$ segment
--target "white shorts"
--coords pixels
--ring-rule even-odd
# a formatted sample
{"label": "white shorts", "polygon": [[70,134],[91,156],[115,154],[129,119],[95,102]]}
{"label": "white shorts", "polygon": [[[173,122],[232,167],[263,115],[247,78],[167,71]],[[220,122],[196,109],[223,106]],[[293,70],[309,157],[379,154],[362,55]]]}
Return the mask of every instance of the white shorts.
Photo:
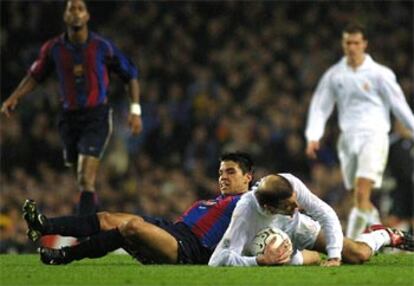
{"label": "white shorts", "polygon": [[297,219],[292,220],[288,222],[288,220],[283,221],[279,219],[279,225],[277,226],[288,234],[292,242],[293,249],[303,250],[304,249],[312,249],[318,236],[320,232],[321,228],[320,224],[305,214],[299,213]]}
{"label": "white shorts", "polygon": [[377,188],[381,187],[383,175],[387,161],[389,146],[389,141],[388,134],[384,133],[366,132],[357,132],[353,133],[342,133],[339,138],[337,146],[338,154],[345,186],[349,190],[353,189],[356,178],[364,178],[371,179],[374,183],[374,187]]}

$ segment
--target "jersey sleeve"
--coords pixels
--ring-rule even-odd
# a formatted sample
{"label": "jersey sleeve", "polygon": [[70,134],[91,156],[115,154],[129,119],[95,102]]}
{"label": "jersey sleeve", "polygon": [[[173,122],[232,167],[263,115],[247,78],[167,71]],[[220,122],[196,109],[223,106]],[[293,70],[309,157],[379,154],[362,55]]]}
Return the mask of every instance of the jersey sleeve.
{"label": "jersey sleeve", "polygon": [[138,70],[133,61],[118,49],[112,42],[108,42],[109,44],[106,61],[108,66],[109,70],[115,73],[126,83],[133,79],[138,79]]}
{"label": "jersey sleeve", "polygon": [[54,64],[51,55],[51,51],[54,41],[53,42],[52,40],[47,42],[42,46],[38,56],[31,66],[28,71],[28,73],[33,79],[39,83],[45,80],[52,72],[54,68]]}
{"label": "jersey sleeve", "polygon": [[341,254],[343,246],[343,234],[341,225],[338,217],[334,210],[330,206],[315,195],[307,188],[303,182],[296,177],[290,174],[280,174],[291,183],[297,195],[298,202],[301,208],[303,208],[307,215],[311,216],[315,220],[319,222],[324,233],[326,241],[326,251],[329,258],[341,258]]}
{"label": "jersey sleeve", "polygon": [[394,116],[404,124],[404,126],[410,130],[413,138],[414,138],[414,115],[408,104],[401,88],[397,81],[394,73],[390,70],[386,68],[381,74],[379,81],[380,90],[380,94],[386,98],[383,98],[387,101]]}
{"label": "jersey sleeve", "polygon": [[246,205],[239,202],[233,212],[230,224],[221,240],[210,258],[208,265],[211,266],[257,266],[256,257],[243,256],[242,253],[244,247],[248,241],[248,237],[251,237],[250,233],[249,224],[254,223],[248,220],[250,216]]}
{"label": "jersey sleeve", "polygon": [[315,92],[312,98],[309,109],[308,114],[307,124],[305,132],[306,139],[309,141],[319,141],[322,136],[323,136],[325,125],[334,108],[335,100],[333,91],[331,85],[331,75],[332,71],[328,70],[323,76],[319,82]]}

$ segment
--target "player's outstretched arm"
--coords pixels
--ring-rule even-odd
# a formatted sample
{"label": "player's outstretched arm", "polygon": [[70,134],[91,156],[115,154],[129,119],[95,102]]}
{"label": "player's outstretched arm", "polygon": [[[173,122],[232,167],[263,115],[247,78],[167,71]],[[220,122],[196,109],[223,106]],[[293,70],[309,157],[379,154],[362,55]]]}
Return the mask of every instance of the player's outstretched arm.
{"label": "player's outstretched arm", "polygon": [[8,117],[10,117],[11,113],[16,107],[18,103],[19,99],[23,97],[35,89],[37,85],[37,83],[30,75],[26,75],[19,84],[18,86],[8,99],[3,102],[1,109],[1,113],[3,113]]}

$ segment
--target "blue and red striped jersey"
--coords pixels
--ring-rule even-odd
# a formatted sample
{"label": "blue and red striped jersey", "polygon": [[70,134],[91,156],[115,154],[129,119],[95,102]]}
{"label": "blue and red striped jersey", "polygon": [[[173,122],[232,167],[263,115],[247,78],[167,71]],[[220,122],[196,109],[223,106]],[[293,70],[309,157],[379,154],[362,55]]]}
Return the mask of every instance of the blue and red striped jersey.
{"label": "blue and red striped jersey", "polygon": [[200,240],[204,247],[212,249],[216,246],[224,234],[230,222],[233,211],[242,194],[238,195],[227,196],[221,195],[214,199],[210,200],[203,200],[195,202],[178,220],[186,224]]}
{"label": "blue and red striped jersey", "polygon": [[88,36],[88,40],[83,44],[74,44],[69,42],[65,33],[50,40],[43,44],[38,57],[31,66],[28,72],[37,82],[41,82],[45,79],[55,70],[59,79],[61,99],[64,110],[74,110],[93,107],[107,103],[108,97],[109,78],[111,72],[115,72],[125,82],[138,77],[138,70],[131,60],[127,57],[109,40],[91,31]]}

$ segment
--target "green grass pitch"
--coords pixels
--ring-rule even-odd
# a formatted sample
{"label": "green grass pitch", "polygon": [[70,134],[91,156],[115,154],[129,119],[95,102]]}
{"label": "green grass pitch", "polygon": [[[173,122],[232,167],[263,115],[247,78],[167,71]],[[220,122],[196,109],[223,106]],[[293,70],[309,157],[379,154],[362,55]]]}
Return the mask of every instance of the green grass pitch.
{"label": "green grass pitch", "polygon": [[223,285],[298,285],[303,286],[330,285],[334,286],[341,285],[347,286],[354,285],[414,286],[414,255],[408,254],[383,254],[375,257],[368,263],[363,265],[345,265],[335,268],[326,268],[315,266],[253,267],[248,268],[236,267],[229,267],[211,268],[207,266],[167,266],[163,265],[151,266],[144,266],[140,265],[126,255],[110,255],[104,258],[93,260],[88,259],[63,266],[46,266],[41,264],[37,255],[0,255],[0,285],[23,285],[27,286],[42,285],[212,285],[216,286]]}

